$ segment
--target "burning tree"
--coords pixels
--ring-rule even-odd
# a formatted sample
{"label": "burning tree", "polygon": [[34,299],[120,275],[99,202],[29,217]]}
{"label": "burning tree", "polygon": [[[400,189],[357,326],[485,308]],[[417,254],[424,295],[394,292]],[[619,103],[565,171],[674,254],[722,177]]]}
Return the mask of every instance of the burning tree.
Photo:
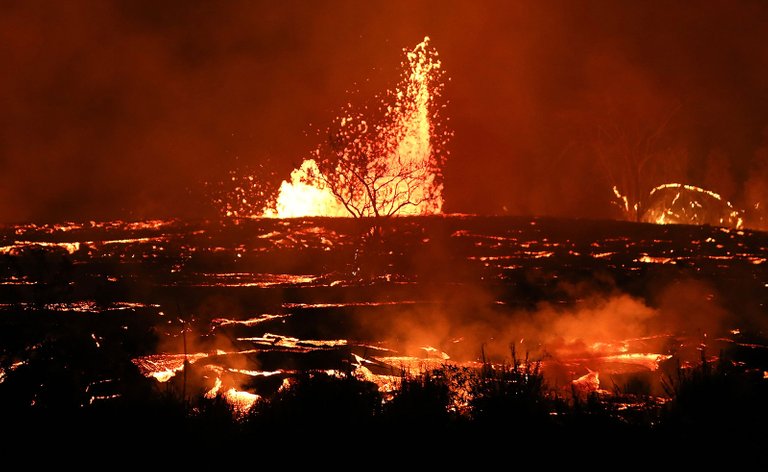
{"label": "burning tree", "polygon": [[291,174],[291,182],[283,181],[274,209],[267,209],[264,215],[281,217],[320,216],[385,217],[396,215],[419,215],[440,213],[442,206],[442,167],[447,156],[445,148],[451,133],[441,127],[440,114],[442,107],[438,102],[442,88],[442,69],[435,50],[429,47],[429,37],[411,50],[407,50],[402,79],[394,91],[388,91],[376,108],[357,111],[350,104],[329,129],[327,138],[314,152],[313,158],[305,160],[302,165]]}

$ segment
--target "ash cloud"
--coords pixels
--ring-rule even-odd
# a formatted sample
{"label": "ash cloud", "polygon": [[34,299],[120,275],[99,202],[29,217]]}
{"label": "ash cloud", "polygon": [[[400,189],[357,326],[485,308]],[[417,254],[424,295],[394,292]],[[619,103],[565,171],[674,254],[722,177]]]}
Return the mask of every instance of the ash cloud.
{"label": "ash cloud", "polygon": [[705,1],[694,5],[664,2],[621,3],[606,1],[566,2],[371,2],[333,1],[305,3],[176,1],[158,2],[117,0],[102,2],[84,0],[75,2],[4,1],[0,24],[0,61],[7,72],[0,77],[0,222],[160,216],[198,216],[213,210],[189,195],[200,195],[204,182],[225,179],[227,171],[244,163],[253,168],[269,159],[277,175],[287,176],[317,142],[312,129],[322,129],[356,90],[359,97],[370,97],[395,83],[402,50],[430,34],[451,80],[445,92],[455,136],[445,175],[446,210],[462,212],[567,215],[610,217],[610,178],[594,151],[602,144],[593,132],[617,110],[624,131],[656,125],[669,109],[675,111],[657,146],[675,164],[645,171],[646,185],[673,178],[712,188],[747,209],[766,197],[761,157],[768,144],[768,92],[764,84],[768,71],[768,4],[755,1]]}

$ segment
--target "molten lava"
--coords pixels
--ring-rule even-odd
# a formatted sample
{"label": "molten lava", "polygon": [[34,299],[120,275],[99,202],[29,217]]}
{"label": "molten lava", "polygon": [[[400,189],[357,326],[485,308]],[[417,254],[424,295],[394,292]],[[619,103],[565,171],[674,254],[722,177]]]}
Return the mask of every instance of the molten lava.
{"label": "molten lava", "polygon": [[600,387],[599,372],[590,371],[588,373],[572,381],[574,392],[579,395],[586,395],[590,393],[599,391]]}
{"label": "molten lava", "polygon": [[739,229],[743,226],[741,213],[719,194],[696,186],[674,183],[654,187],[648,196],[648,203],[644,206],[645,210],[640,218],[644,222],[662,224],[704,224],[731,227]]}
{"label": "molten lava", "polygon": [[323,177],[314,159],[306,159],[299,168],[294,170],[291,174],[291,182],[283,181],[275,205],[275,210],[267,209],[264,215],[285,218],[309,216],[323,216],[338,217],[349,216],[348,212],[336,198],[327,186],[323,184]]}
{"label": "molten lava", "polygon": [[259,395],[244,391],[238,390],[233,387],[226,390],[222,390],[222,382],[221,378],[217,377],[213,387],[203,395],[204,397],[210,399],[214,398],[218,395],[221,395],[234,410],[234,412],[237,416],[241,416],[248,412],[253,405],[261,398]]}
{"label": "molten lava", "polygon": [[131,360],[139,369],[142,374],[148,377],[153,377],[160,382],[166,382],[172,378],[177,372],[182,370],[185,362],[193,363],[202,358],[208,357],[208,353],[196,353],[192,354],[154,354]]}
{"label": "molten lava", "polygon": [[379,107],[379,118],[354,111],[349,107],[337,121],[338,129],[334,130],[330,152],[321,145],[314,153],[316,158],[305,160],[300,167],[291,173],[291,180],[282,182],[276,201],[263,211],[263,216],[284,218],[310,216],[350,216],[361,217],[374,216],[439,214],[442,208],[442,185],[439,177],[442,151],[450,133],[437,133],[439,113],[435,100],[443,86],[440,80],[441,64],[435,51],[429,48],[429,37],[425,39],[412,50],[406,52],[405,70],[401,82]]}

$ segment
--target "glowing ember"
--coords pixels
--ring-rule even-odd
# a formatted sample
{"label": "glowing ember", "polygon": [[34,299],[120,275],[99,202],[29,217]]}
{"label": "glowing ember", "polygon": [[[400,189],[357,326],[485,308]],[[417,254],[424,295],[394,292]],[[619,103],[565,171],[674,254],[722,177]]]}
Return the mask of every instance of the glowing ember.
{"label": "glowing ember", "polygon": [[348,109],[338,120],[338,130],[334,130],[330,151],[320,146],[315,152],[315,158],[305,160],[301,166],[292,172],[290,181],[283,182],[273,208],[264,209],[264,216],[283,218],[309,216],[349,216],[362,217],[373,216],[437,214],[441,212],[443,200],[439,173],[441,150],[450,135],[436,136],[436,121],[439,114],[435,101],[443,85],[439,81],[441,65],[436,52],[429,48],[429,37],[407,53],[407,67],[401,83],[388,97],[392,99],[392,103],[383,103],[379,110],[382,116],[377,124],[373,124],[376,119]]}

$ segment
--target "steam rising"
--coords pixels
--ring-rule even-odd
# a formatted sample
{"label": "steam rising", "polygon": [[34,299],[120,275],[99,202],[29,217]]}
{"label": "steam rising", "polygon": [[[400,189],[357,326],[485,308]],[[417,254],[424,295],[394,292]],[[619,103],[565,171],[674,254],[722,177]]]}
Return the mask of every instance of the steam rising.
{"label": "steam rising", "polygon": [[[417,356],[421,346],[435,346],[451,355],[451,359],[460,361],[479,360],[481,353],[494,362],[510,362],[512,343],[519,356],[529,355],[531,359],[560,362],[628,353],[646,353],[671,354],[669,342],[675,336],[685,336],[703,341],[708,337],[721,335],[729,322],[734,323],[734,316],[717,304],[714,290],[705,283],[687,279],[661,290],[651,301],[614,290],[607,292],[581,288],[578,299],[571,304],[542,303],[533,309],[511,309],[494,303],[494,296],[478,288],[463,290],[460,297],[449,298],[435,308],[417,308],[394,324],[383,322],[362,325],[363,330],[379,333],[389,333],[403,350]],[[685,360],[695,360],[699,354],[692,352],[675,353]]]}

